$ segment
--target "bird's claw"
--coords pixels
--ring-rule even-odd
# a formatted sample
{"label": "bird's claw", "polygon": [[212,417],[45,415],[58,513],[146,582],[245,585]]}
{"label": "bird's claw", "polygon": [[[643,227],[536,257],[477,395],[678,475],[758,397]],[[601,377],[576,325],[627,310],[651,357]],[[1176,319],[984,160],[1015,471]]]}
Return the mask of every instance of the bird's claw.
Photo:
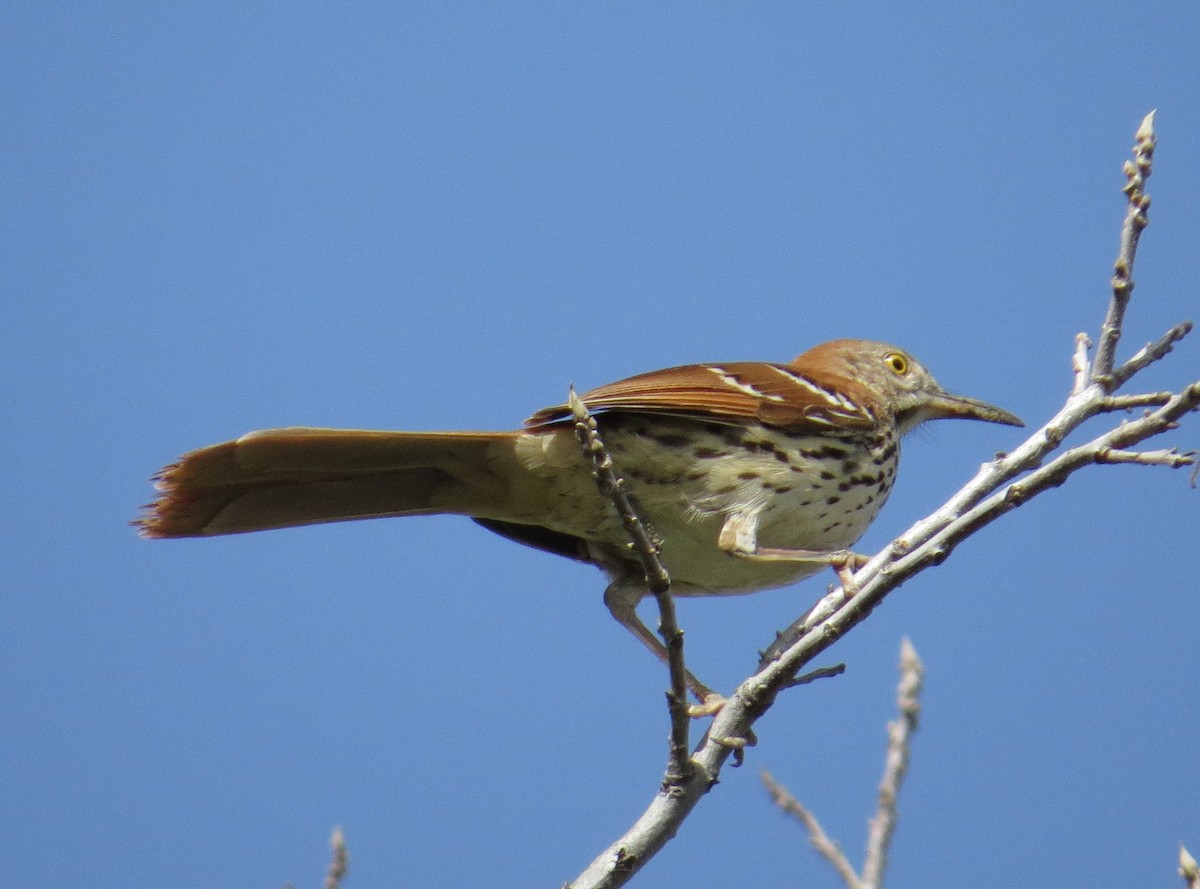
{"label": "bird's claw", "polygon": [[715,715],[721,711],[727,702],[727,697],[710,691],[700,696],[702,702],[688,707],[688,715],[692,718],[701,718]]}

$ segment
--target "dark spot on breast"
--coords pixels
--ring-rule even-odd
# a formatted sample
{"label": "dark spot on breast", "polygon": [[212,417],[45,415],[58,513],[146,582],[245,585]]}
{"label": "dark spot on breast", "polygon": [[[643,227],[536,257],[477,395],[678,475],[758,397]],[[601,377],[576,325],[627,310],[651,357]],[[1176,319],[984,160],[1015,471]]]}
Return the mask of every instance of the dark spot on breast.
{"label": "dark spot on breast", "polygon": [[666,448],[684,449],[692,443],[693,439],[683,434],[659,433],[646,433],[646,436]]}
{"label": "dark spot on breast", "polygon": [[844,492],[856,487],[873,485],[883,480],[882,475],[861,474],[849,477],[838,485],[838,490]]}
{"label": "dark spot on breast", "polygon": [[714,448],[708,447],[697,447],[693,451],[694,458],[703,459],[710,459],[718,457],[722,455],[722,452]]}
{"label": "dark spot on breast", "polygon": [[826,470],[822,470],[820,473],[820,478],[826,480],[832,480],[836,477],[835,474]]}
{"label": "dark spot on breast", "polygon": [[738,473],[736,478],[743,480],[751,480],[759,478],[759,472],[751,470],[747,470]]}
{"label": "dark spot on breast", "polygon": [[839,502],[841,498],[838,496],[829,496],[825,502],[829,505],[833,505]]}
{"label": "dark spot on breast", "polygon": [[735,438],[730,441],[731,445],[740,447],[753,453],[757,453],[769,447],[766,443],[746,438]]}
{"label": "dark spot on breast", "polygon": [[832,445],[826,445],[819,448],[801,450],[801,455],[806,458],[816,460],[841,459],[845,459],[849,457],[849,452],[842,448]]}

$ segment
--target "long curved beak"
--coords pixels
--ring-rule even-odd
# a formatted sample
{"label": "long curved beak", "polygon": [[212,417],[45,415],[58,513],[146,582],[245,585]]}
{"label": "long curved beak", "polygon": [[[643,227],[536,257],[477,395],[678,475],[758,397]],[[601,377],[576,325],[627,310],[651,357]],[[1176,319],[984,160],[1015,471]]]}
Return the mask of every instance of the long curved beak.
{"label": "long curved beak", "polygon": [[971,419],[1013,426],[1021,427],[1025,425],[1021,419],[1006,410],[982,401],[944,392],[930,398],[923,407],[924,419],[944,419],[948,418]]}

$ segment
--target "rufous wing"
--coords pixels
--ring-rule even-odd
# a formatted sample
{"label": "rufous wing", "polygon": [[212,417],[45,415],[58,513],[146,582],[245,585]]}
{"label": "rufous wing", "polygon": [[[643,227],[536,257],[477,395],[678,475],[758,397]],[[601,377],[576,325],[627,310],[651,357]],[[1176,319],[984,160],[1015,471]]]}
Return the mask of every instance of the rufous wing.
{"label": "rufous wing", "polygon": [[[635,376],[594,389],[581,397],[590,412],[613,411],[671,415],[728,423],[756,422],[791,431],[829,432],[835,429],[869,429],[873,423],[872,417],[847,392],[856,389],[853,381],[824,381],[821,385],[787,365],[755,362],[678,366]],[[537,427],[561,422],[570,416],[569,406],[559,405],[540,410],[526,421],[526,426]]]}

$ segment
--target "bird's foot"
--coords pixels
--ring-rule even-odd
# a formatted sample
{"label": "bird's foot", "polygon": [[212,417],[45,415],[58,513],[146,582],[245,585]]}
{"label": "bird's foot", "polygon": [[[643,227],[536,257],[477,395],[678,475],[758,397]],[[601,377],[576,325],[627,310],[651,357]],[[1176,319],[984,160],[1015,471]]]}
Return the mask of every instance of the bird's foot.
{"label": "bird's foot", "polygon": [[854,579],[854,572],[869,562],[870,557],[845,550],[832,554],[829,563],[833,569],[844,592],[846,601],[858,593],[858,586]]}
{"label": "bird's foot", "polygon": [[701,718],[715,715],[722,710],[728,699],[724,696],[706,689],[703,694],[697,694],[700,704],[688,706],[688,715],[692,718]]}

